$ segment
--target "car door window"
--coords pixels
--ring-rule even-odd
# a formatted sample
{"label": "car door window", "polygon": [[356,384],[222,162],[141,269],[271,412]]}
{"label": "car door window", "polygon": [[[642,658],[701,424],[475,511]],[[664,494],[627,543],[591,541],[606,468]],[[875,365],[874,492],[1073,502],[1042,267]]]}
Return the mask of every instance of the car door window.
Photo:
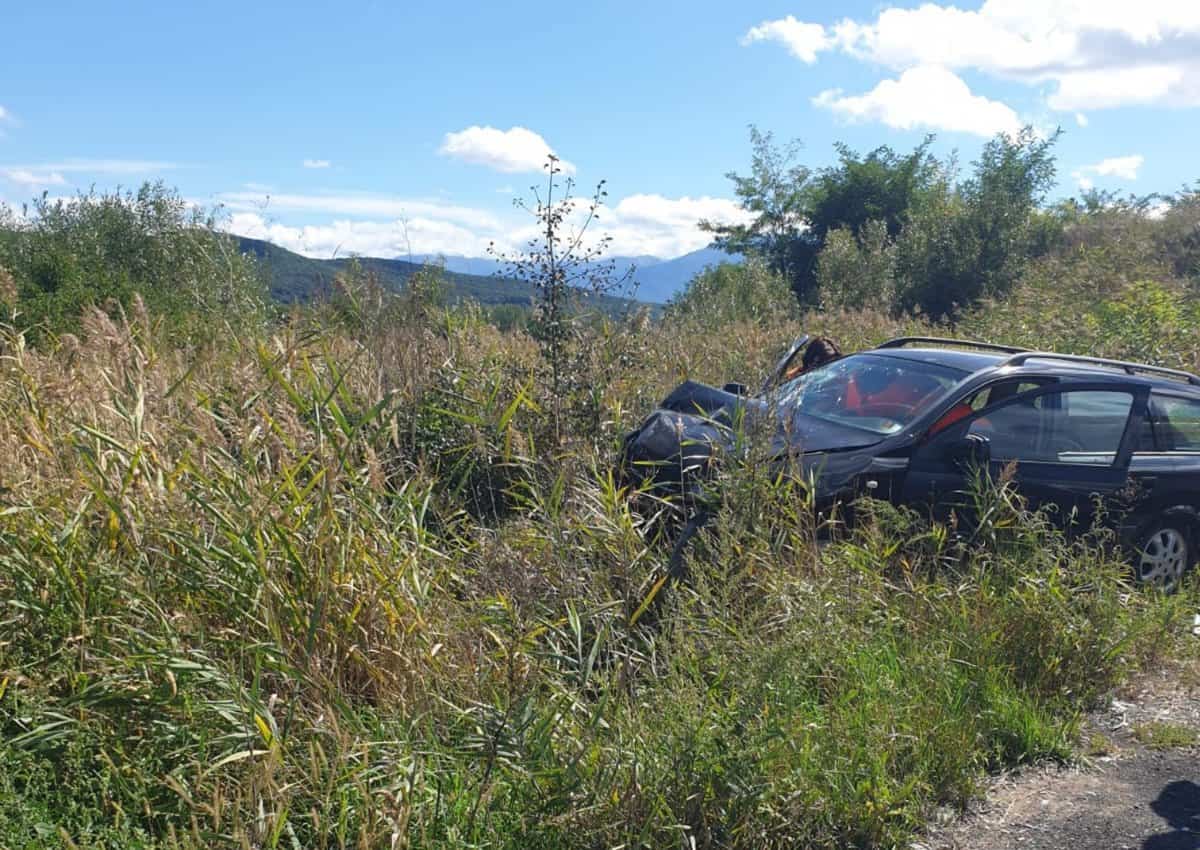
{"label": "car door window", "polygon": [[1200,452],[1200,401],[1196,400],[1153,393],[1151,397],[1151,418],[1158,447],[1162,451],[1185,452]]}
{"label": "car door window", "polygon": [[1023,380],[1007,380],[988,385],[980,390],[967,402],[973,410],[978,411],[992,405],[998,404],[1017,395],[1037,388],[1053,381],[1053,379],[1025,379]]}
{"label": "car door window", "polygon": [[992,459],[1001,462],[1048,463],[1065,463],[1096,466],[1114,465],[1134,399],[1130,392],[1103,390],[1078,390],[1047,393],[987,408],[970,425],[967,433],[985,438],[990,442]]}

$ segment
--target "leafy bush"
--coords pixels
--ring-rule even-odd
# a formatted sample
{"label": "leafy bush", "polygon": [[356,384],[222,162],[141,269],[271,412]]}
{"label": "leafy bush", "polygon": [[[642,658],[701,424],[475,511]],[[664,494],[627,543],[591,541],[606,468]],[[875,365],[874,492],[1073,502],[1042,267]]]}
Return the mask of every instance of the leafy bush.
{"label": "leafy bush", "polygon": [[881,221],[871,221],[863,226],[859,238],[848,229],[838,229],[829,233],[818,259],[817,278],[822,305],[826,308],[841,308],[853,310],[868,308],[890,310],[895,302],[895,284],[896,248],[889,239],[886,224]]}
{"label": "leafy bush", "polygon": [[179,329],[199,319],[209,335],[214,321],[235,328],[252,327],[266,315],[266,290],[253,261],[240,255],[232,239],[215,231],[213,221],[188,205],[178,194],[159,183],[143,185],[137,192],[89,193],[68,199],[39,198],[25,220],[10,219],[0,242],[0,265],[13,276],[18,291],[14,308],[19,323],[39,335],[76,331],[85,307],[129,307],[136,292],[157,316]]}
{"label": "leafy bush", "polygon": [[666,313],[668,321],[688,321],[710,327],[716,327],[736,321],[754,321],[763,322],[798,316],[796,303],[784,279],[768,270],[764,264],[750,261],[741,265],[723,264],[706,270],[695,277],[684,290],[668,303]]}

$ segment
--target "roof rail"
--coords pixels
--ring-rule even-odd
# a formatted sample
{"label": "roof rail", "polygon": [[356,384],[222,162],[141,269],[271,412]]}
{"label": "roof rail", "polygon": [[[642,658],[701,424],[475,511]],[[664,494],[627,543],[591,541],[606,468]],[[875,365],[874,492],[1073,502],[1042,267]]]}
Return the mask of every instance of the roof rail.
{"label": "roof rail", "polygon": [[1120,369],[1131,375],[1141,372],[1185,381],[1191,385],[1200,386],[1200,376],[1181,370],[1104,358],[1076,355],[1059,354],[1051,352],[1024,351],[1014,355],[999,365],[1003,366],[1020,366],[1032,359],[1061,361],[1105,366]]}
{"label": "roof rail", "polygon": [[921,336],[906,336],[892,339],[878,345],[875,349],[899,348],[916,343],[948,345],[1012,354],[1019,354],[1029,350],[1024,348],[990,343],[972,340]]}

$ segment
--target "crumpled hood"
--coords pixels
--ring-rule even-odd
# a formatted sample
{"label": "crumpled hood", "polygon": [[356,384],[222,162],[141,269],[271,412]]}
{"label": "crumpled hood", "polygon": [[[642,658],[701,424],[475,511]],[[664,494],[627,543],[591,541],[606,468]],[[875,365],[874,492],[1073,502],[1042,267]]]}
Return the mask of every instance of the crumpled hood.
{"label": "crumpled hood", "polygon": [[[794,453],[835,452],[863,448],[880,443],[884,437],[858,429],[810,416],[799,414],[786,419],[786,429],[781,423],[772,441],[772,447],[778,453],[789,451]],[[766,415],[765,406],[756,411],[758,415]]]}
{"label": "crumpled hood", "polygon": [[[746,428],[754,427],[770,413],[770,407],[764,399],[739,396],[695,381],[687,381],[672,391],[660,405],[661,410],[645,421],[643,429],[656,421],[657,414],[666,411],[674,413],[675,427],[683,432],[695,432],[694,437],[709,438],[718,427],[729,426],[744,412]],[[874,445],[884,438],[862,430],[801,414],[783,418],[772,441],[776,452],[817,452],[840,451]],[[727,436],[725,442],[733,442]]]}
{"label": "crumpled hood", "polygon": [[626,440],[623,455],[623,467],[636,479],[688,487],[690,482],[704,477],[715,454],[735,448],[735,421],[748,432],[773,418],[772,456],[800,455],[803,475],[816,483],[817,498],[835,494],[851,484],[857,476],[870,472],[884,462],[857,450],[877,444],[884,437],[814,417],[798,414],[786,419],[785,429],[763,399],[743,397],[691,381],[681,385]]}

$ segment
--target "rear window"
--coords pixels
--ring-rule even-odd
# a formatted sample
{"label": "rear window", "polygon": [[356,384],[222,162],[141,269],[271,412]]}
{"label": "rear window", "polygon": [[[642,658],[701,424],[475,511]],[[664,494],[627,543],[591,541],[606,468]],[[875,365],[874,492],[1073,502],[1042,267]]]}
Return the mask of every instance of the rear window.
{"label": "rear window", "polygon": [[1151,397],[1151,421],[1156,445],[1160,451],[1200,452],[1200,400],[1191,399],[1154,393]]}

